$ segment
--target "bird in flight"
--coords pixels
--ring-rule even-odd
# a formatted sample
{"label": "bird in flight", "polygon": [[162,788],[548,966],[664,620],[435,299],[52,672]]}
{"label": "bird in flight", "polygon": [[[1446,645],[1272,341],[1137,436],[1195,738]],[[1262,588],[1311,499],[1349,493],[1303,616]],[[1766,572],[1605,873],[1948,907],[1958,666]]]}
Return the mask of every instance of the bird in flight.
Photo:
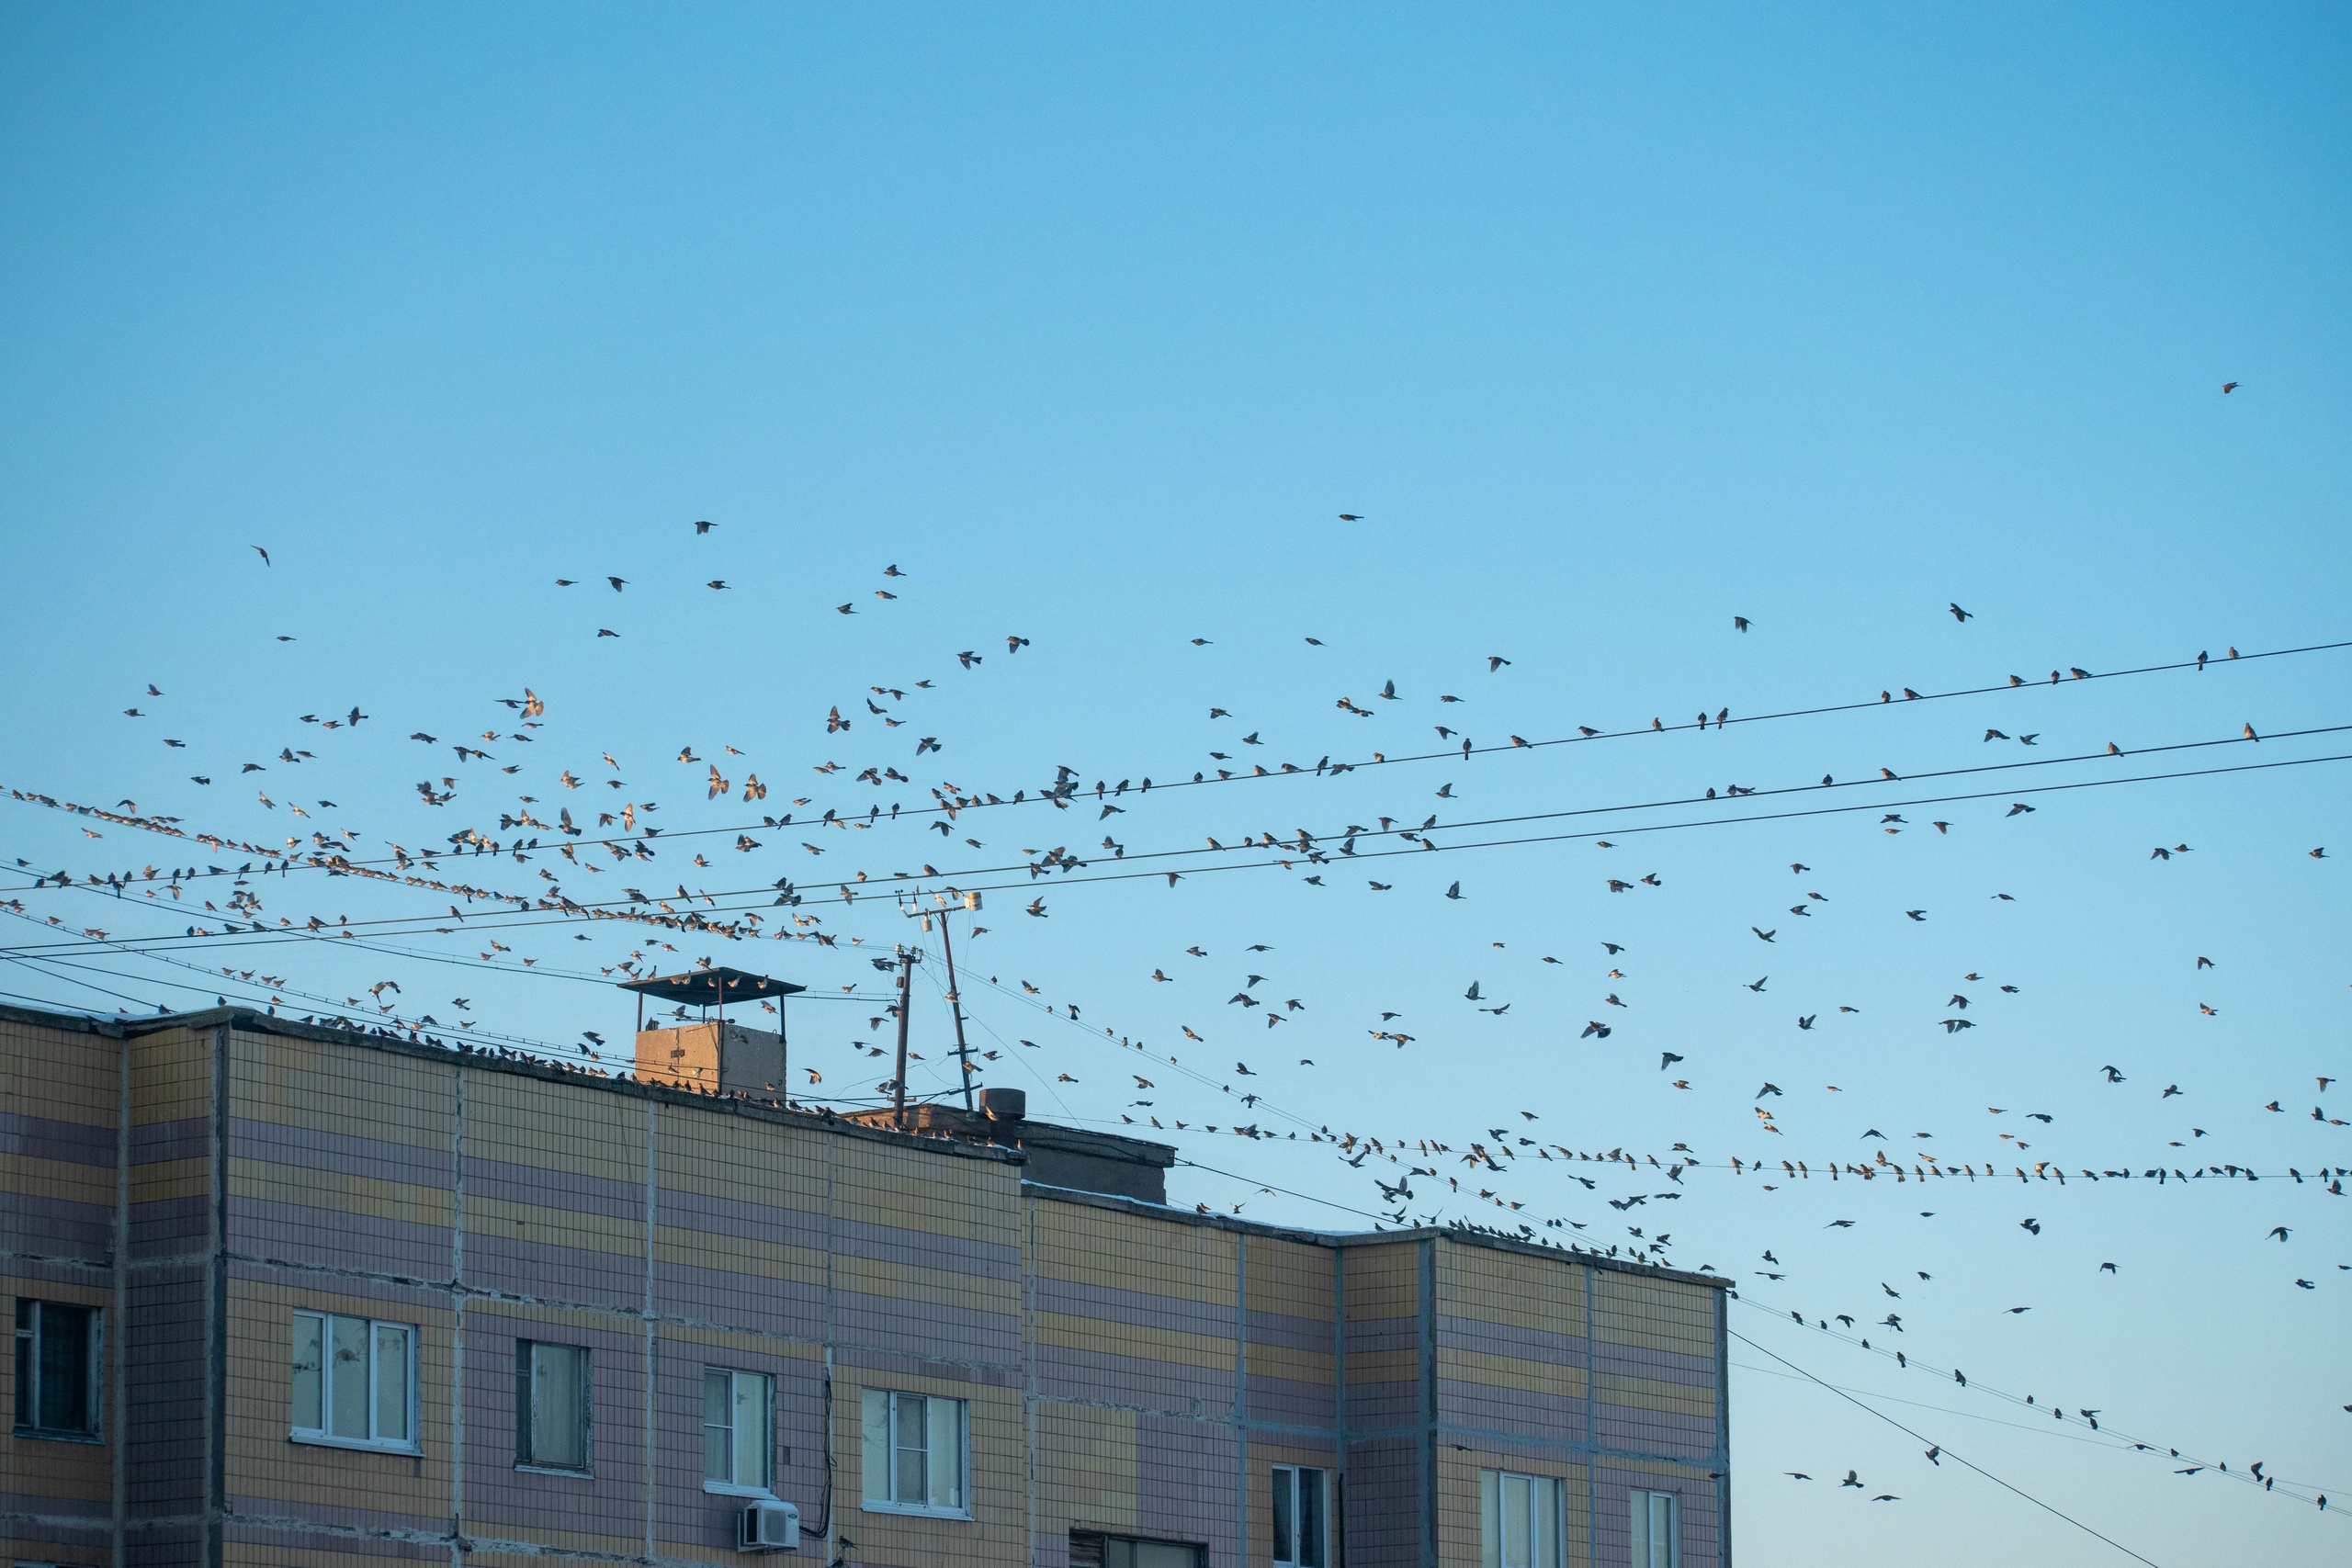
{"label": "bird in flight", "polygon": [[2233,380],[2223,383],[2222,390],[2225,396],[2237,389],[2242,383]]}
{"label": "bird in flight", "polygon": [[1966,611],[1955,603],[1951,603],[1948,606],[1949,611],[1958,622],[1964,623],[1967,619],[1974,618],[1973,613]]}
{"label": "bird in flight", "polygon": [[1734,615],[1734,621],[1735,628],[1739,632],[1744,633],[1749,630],[1751,625],[1747,617],[1737,615]]}
{"label": "bird in flight", "polygon": [[1362,514],[1338,513],[1339,520],[1342,521],[1352,522],[1363,520]]}
{"label": "bird in flight", "polygon": [[272,564],[267,551],[261,547],[255,545],[251,547],[261,558],[266,567]]}
{"label": "bird in flight", "polygon": [[693,524],[697,536],[707,535],[716,525],[712,522],[707,520],[697,520]]}

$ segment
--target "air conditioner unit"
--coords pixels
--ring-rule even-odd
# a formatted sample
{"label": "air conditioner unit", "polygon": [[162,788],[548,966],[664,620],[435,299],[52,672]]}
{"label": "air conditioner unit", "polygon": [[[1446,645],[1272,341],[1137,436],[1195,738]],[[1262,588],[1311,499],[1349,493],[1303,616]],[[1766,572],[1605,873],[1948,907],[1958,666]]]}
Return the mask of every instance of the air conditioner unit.
{"label": "air conditioner unit", "polygon": [[738,1549],[744,1551],[797,1551],[800,1540],[799,1513],[796,1506],[786,1501],[758,1501],[745,1507],[738,1517]]}

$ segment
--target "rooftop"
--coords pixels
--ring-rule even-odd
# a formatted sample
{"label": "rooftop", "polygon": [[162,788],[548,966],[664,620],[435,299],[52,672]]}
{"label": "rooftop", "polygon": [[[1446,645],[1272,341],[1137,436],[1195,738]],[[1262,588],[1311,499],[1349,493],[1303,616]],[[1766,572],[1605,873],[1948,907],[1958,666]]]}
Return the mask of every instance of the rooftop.
{"label": "rooftop", "polygon": [[236,1006],[137,1018],[110,1018],[0,1004],[0,1021],[128,1038],[174,1029],[229,1028],[424,1058],[463,1062],[477,1069],[577,1086],[724,1115],[733,1115],[854,1138],[910,1142],[944,1156],[994,1160],[1024,1167],[1023,1190],[1040,1198],[1114,1209],[1154,1220],[1335,1247],[1437,1238],[1580,1264],[1615,1272],[1728,1290],[1730,1280],[1527,1240],[1471,1226],[1425,1226],[1351,1232],[1321,1231],[1170,1207],[1159,1201],[1035,1179],[1049,1142],[1073,1153],[1086,1152],[1097,1142],[1136,1150],[1135,1162],[1161,1171],[1155,1156],[1175,1164],[1177,1151],[1170,1145],[1039,1123],[1026,1125],[1027,1143],[1008,1145],[954,1131],[954,1120],[973,1114],[937,1105],[910,1106],[906,1132],[888,1124],[889,1111],[849,1114],[745,1097],[699,1094],[621,1075],[606,1076],[524,1055],[300,1021]]}

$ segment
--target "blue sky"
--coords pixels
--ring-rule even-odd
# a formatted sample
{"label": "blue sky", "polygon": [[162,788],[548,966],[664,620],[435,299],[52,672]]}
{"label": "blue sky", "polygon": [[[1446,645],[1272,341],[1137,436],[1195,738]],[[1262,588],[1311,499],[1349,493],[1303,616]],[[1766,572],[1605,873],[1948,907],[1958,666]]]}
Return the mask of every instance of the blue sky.
{"label": "blue sky", "polygon": [[[1892,1144],[1968,1165],[2352,1167],[2339,1076],[2350,1075],[2343,763],[1902,809],[1635,834],[1729,812],[1702,805],[1605,818],[1610,836],[1386,860],[1096,882],[1115,857],[1395,818],[1477,819],[1902,774],[1840,805],[2352,752],[2330,735],[2134,759],[2143,748],[2346,724],[2347,649],[2047,687],[2052,668],[2107,671],[2345,639],[2346,25],[2325,8],[1724,9],[1635,18],[1541,8],[8,8],[0,9],[0,499],[16,671],[0,699],[0,784],[266,842],[332,829],[413,849],[510,812],[654,802],[670,833],[750,825],[762,846],[729,861],[726,832],[613,874],[471,860],[483,885],[735,888],[1024,863],[1066,846],[1084,871],[1001,876],[961,958],[978,1037],[1048,1115],[1188,1122],[1182,1198],[1302,1224],[1360,1224],[1380,1194],[1320,1145],[1236,1140],[1230,1088],[1312,1126],[1465,1145],[1523,1110],[1567,1149],[1697,1150],[1681,1201],[1604,1206],[1662,1183],[1514,1171],[1509,1193],[1604,1247],[1669,1230],[1674,1261],[1736,1273],[1759,1308],[1904,1318],[1905,1353],[2038,1401],[2034,1415],[1738,1308],[1736,1326],[1968,1458],[2165,1565],[2344,1553],[2339,1516],[2040,1424],[2053,1397],[2164,1446],[2352,1495],[2346,1211],[2312,1183],[2166,1183],[1760,1184],[1720,1158],[1863,1162]],[[225,964],[334,1002],[391,977],[406,1011],[558,1044],[628,1026],[604,978],[646,928],[515,926],[503,954],[426,926],[356,945],[187,938],[196,884],[171,912],[82,891],[7,894],[110,943],[76,952],[15,920],[0,990],[94,1008],[199,1004]],[[2129,1561],[1742,1348],[1734,1387],[1739,1550],[1747,1562]],[[1934,702],[1105,801],[1097,780],[1480,745],[2001,684],[2034,685]],[[169,840],[7,800],[0,864],[84,874],[197,863]],[[810,902],[842,946],[673,943],[838,993],[907,930],[882,900]],[[1087,807],[967,811],[955,829],[763,830],[759,816],[1040,787],[1065,763],[1090,787]],[[870,1096],[874,1006],[808,1001],[794,1015],[794,1059]],[[296,874],[253,880],[267,916],[391,920],[447,902]],[[2054,756],[2100,759],[1929,788],[1906,775]],[[1137,1091],[1104,1025],[1186,1070]],[[772,785],[758,807],[705,798],[710,759]],[[1856,1468],[1900,1506],[1786,1479]],[[869,764],[911,776],[889,795],[842,782]],[[545,728],[513,741],[525,687],[546,699]],[[931,1089],[946,1021],[916,1016]],[[1016,982],[1082,1015],[1046,1021]]]}

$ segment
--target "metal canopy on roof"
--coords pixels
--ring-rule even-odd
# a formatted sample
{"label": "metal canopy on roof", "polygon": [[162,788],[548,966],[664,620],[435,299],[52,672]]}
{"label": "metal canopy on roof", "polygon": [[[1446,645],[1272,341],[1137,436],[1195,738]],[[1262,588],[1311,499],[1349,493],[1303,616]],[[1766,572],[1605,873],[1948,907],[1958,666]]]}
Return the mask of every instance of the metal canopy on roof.
{"label": "metal canopy on roof", "polygon": [[655,976],[618,983],[621,987],[652,998],[665,998],[707,1006],[803,992],[806,987],[724,966],[666,976]]}

